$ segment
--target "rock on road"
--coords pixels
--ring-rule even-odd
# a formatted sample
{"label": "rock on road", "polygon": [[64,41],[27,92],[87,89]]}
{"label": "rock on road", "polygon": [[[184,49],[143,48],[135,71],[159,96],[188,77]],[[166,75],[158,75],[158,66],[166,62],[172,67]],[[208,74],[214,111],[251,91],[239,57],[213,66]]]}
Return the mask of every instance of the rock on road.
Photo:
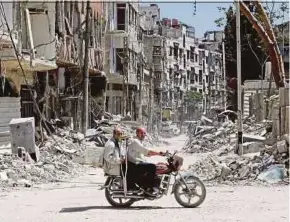
{"label": "rock on road", "polygon": [[[274,186],[270,187],[252,186],[235,187],[225,186],[211,187],[207,185],[207,197],[204,203],[200,207],[193,209],[187,209],[180,207],[171,194],[155,201],[142,201],[136,202],[130,209],[113,209],[107,202],[104,195],[104,191],[99,191],[97,187],[105,181],[101,170],[95,169],[91,169],[87,174],[70,182],[55,184],[48,184],[34,187],[29,189],[0,194],[0,222],[80,222],[84,221],[88,222],[99,221],[104,222],[115,221],[119,222],[126,221],[143,222],[148,221],[178,221],[213,222],[217,221],[222,222],[231,222],[235,221],[248,222],[280,222],[289,221],[289,205],[288,201],[289,195],[289,186]],[[170,141],[171,145],[162,148],[171,150],[180,149],[184,142],[184,137],[178,137]],[[185,161],[186,166],[190,163],[190,156],[186,156]],[[196,161],[196,157],[192,156],[192,161]],[[161,160],[156,158],[154,162]]]}

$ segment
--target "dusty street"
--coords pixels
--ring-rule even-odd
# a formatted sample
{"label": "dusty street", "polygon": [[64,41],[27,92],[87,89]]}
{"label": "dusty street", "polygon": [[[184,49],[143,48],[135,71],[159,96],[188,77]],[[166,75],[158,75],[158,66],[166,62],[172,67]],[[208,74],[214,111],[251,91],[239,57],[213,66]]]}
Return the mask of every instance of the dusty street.
{"label": "dusty street", "polygon": [[[202,221],[206,222],[223,221],[276,222],[289,221],[289,215],[288,210],[289,186],[259,187],[252,186],[236,187],[225,186],[213,187],[207,186],[207,197],[205,201],[199,208],[193,209],[185,209],[179,206],[172,194],[156,201],[140,201],[135,203],[131,209],[114,209],[110,207],[105,198],[104,191],[99,191],[98,187],[104,180],[101,170],[91,169],[86,175],[69,182],[65,183],[36,186],[30,189],[0,194],[0,222],[61,222],[68,221],[72,222],[83,221],[154,221]],[[171,144],[162,148],[171,150],[180,149],[184,141],[184,137],[178,137],[173,140],[168,140]],[[186,156],[185,161],[186,166],[198,157]],[[156,158],[154,162],[161,159]]]}

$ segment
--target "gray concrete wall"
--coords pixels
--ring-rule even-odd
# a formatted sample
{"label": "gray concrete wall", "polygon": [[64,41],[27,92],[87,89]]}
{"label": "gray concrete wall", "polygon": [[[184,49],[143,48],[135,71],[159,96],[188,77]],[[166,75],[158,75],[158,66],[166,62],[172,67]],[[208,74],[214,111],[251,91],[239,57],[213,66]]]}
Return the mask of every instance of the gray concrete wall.
{"label": "gray concrete wall", "polygon": [[10,131],[9,124],[13,117],[14,118],[20,118],[21,116],[21,111],[20,98],[8,97],[0,97],[0,114],[1,112],[0,119],[0,153],[2,149],[3,150],[6,150],[7,146],[8,147],[10,151],[10,144],[11,140],[10,135]]}

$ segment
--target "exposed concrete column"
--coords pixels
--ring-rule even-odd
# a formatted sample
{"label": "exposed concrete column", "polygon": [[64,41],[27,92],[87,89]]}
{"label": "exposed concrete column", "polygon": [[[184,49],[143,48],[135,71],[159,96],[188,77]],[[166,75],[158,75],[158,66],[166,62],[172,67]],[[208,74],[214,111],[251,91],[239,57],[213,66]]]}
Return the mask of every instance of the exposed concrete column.
{"label": "exposed concrete column", "polygon": [[108,106],[108,112],[111,113],[113,112],[113,98],[112,94],[113,90],[113,84],[108,83],[109,87],[108,91],[109,91],[108,95],[109,93],[108,99],[109,97]]}
{"label": "exposed concrete column", "polygon": [[282,136],[285,134],[289,134],[289,88],[279,88],[279,106],[280,114],[279,118],[280,126],[280,135],[278,136]]}

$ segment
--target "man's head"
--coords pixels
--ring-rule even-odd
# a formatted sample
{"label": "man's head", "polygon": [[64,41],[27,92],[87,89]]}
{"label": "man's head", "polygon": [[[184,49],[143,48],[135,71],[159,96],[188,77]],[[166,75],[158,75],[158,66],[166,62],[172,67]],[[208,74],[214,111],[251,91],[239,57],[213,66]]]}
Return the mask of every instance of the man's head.
{"label": "man's head", "polygon": [[113,137],[118,141],[120,141],[123,134],[122,130],[120,129],[122,128],[116,127],[113,131]]}
{"label": "man's head", "polygon": [[141,140],[145,140],[144,139],[146,135],[146,129],[144,128],[139,127],[141,128],[137,128],[136,133],[137,138]]}

